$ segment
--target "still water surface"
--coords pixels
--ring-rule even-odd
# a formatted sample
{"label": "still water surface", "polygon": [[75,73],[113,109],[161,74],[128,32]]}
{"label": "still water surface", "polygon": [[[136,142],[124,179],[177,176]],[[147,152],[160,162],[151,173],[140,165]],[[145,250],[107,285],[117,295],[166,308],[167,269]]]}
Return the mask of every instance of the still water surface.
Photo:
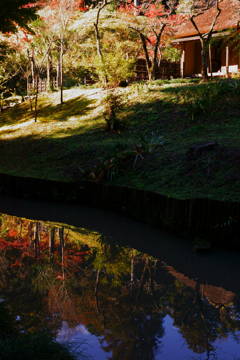
{"label": "still water surface", "polygon": [[64,344],[75,354],[77,359],[116,360],[193,360],[204,360],[208,359],[231,360],[240,359],[240,303],[239,262],[240,254],[216,251],[208,254],[199,255],[192,251],[190,243],[173,237],[158,230],[111,213],[72,205],[47,204],[7,198],[1,198],[0,206],[0,298],[4,298],[19,322],[22,331],[29,332],[47,329],[56,336],[57,341]]}

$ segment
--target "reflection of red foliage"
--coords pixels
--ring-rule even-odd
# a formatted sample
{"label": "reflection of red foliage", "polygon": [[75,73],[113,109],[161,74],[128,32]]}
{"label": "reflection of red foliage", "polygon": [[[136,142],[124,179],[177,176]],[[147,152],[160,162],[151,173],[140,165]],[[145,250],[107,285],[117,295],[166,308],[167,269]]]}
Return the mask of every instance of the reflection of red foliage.
{"label": "reflection of red foliage", "polygon": [[[15,229],[10,223],[9,229],[6,233],[6,238],[0,238],[0,251],[6,251],[13,264],[9,266],[15,269],[29,263],[28,259],[34,259],[38,260],[51,258],[55,265],[62,267],[62,266],[67,270],[75,272],[79,270],[79,265],[85,261],[85,257],[90,254],[90,250],[84,251],[79,251],[77,248],[70,248],[71,242],[66,235],[64,241],[66,245],[63,250],[63,258],[61,254],[60,244],[55,243],[55,248],[50,255],[49,240],[50,232],[44,230],[39,232],[38,240],[36,241],[32,225],[25,236],[20,235],[25,232],[24,227],[22,222],[20,231],[16,225]],[[58,275],[57,280],[63,280]],[[75,244],[72,245],[75,247]]]}
{"label": "reflection of red foliage", "polygon": [[0,238],[0,249],[3,250],[9,247],[9,241],[7,241],[4,239]]}
{"label": "reflection of red foliage", "polygon": [[56,277],[57,280],[59,280],[63,281],[64,279],[64,275],[60,274],[59,273]]}
{"label": "reflection of red foliage", "polygon": [[16,260],[15,263],[14,263],[9,266],[14,267],[21,267],[22,266],[22,262],[21,264],[20,260]]}
{"label": "reflection of red foliage", "polygon": [[11,229],[8,231],[8,235],[6,236],[11,237],[16,237],[17,235],[17,231],[15,229]]}

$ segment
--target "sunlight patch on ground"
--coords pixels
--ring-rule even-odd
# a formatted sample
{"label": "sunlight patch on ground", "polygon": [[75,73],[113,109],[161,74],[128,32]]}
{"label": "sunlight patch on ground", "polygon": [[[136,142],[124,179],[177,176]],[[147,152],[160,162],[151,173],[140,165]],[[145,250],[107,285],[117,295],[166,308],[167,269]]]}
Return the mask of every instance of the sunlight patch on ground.
{"label": "sunlight patch on ground", "polygon": [[[103,97],[106,96],[106,90],[99,88],[90,89],[80,88],[72,88],[64,91],[64,102],[71,100],[77,99],[81,96],[89,100],[95,100],[96,102],[94,106],[90,105],[88,107],[89,111],[85,114],[79,111],[79,115],[77,114],[67,116],[66,114],[59,120],[54,119],[54,111],[53,114],[53,118],[51,118],[51,113],[48,115],[41,115],[41,109],[48,108],[48,106],[55,106],[59,105],[60,99],[60,93],[58,92],[50,94],[43,94],[42,98],[39,99],[40,110],[39,111],[38,121],[36,123],[32,117],[30,120],[25,121],[22,118],[21,121],[14,124],[6,125],[0,127],[0,139],[13,139],[15,138],[33,136],[38,138],[41,137],[65,137],[70,136],[74,133],[84,132],[85,130],[95,126],[102,122],[101,115],[103,108],[100,104]],[[61,107],[57,112],[61,113]]]}
{"label": "sunlight patch on ground", "polygon": [[31,125],[35,122],[34,121],[32,118],[31,120],[29,120],[25,122],[19,123],[12,125],[7,125],[3,126],[0,128],[0,132],[2,131],[11,130],[15,130],[20,129],[27,126]]}

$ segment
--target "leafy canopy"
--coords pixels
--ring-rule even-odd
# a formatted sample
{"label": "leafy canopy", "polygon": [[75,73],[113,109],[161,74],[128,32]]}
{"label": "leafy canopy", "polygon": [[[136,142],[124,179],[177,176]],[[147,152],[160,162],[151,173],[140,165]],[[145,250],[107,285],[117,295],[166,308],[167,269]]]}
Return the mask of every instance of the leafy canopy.
{"label": "leafy canopy", "polygon": [[37,18],[36,11],[41,3],[37,0],[1,0],[0,9],[0,31],[4,33],[11,32],[17,32],[17,26],[23,28],[28,29],[27,23]]}

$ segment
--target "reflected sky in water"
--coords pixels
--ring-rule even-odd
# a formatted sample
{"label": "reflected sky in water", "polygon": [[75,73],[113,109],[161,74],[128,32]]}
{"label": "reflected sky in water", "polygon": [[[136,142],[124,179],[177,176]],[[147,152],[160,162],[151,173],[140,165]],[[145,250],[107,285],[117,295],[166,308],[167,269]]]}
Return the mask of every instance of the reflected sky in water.
{"label": "reflected sky in water", "polygon": [[[240,305],[239,292],[240,284],[231,278],[239,265],[232,260],[232,267],[224,278],[204,277],[193,276],[166,259],[140,249],[121,245],[105,234],[95,230],[58,223],[38,221],[2,214],[0,232],[0,298],[4,298],[9,305],[11,311],[18,319],[20,331],[34,332],[46,329],[56,337],[57,341],[64,344],[75,354],[77,359],[152,360],[156,359],[173,360],[205,360],[210,359],[231,360],[240,358]],[[213,260],[206,258],[202,260],[206,265]],[[152,251],[161,255],[161,245],[157,250]],[[180,264],[182,255],[179,251]],[[117,230],[120,236],[121,228]]]}

